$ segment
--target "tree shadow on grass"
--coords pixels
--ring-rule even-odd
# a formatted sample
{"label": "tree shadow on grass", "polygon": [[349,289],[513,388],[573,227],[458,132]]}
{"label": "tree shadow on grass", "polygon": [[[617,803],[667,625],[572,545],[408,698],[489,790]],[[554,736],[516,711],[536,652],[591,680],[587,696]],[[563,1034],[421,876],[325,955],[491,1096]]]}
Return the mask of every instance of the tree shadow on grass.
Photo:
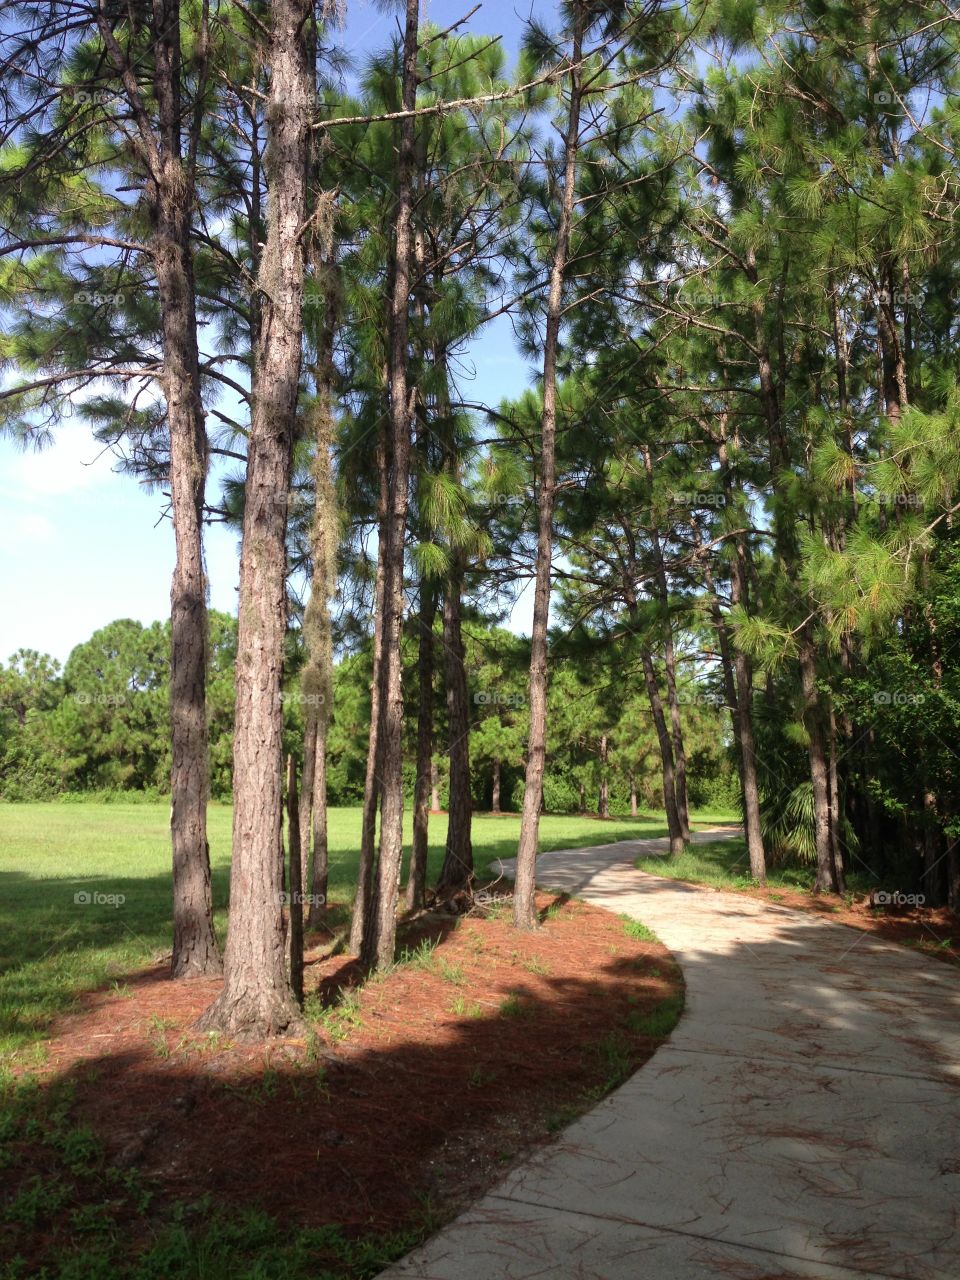
{"label": "tree shadow on grass", "polygon": [[[658,1041],[642,1034],[666,997],[662,949],[572,959],[564,973],[543,972],[549,930],[513,938],[522,962],[498,976],[469,937],[470,921],[446,931],[436,951],[454,977],[442,988],[437,972],[405,966],[362,992],[368,1034],[337,1048],[279,1042],[270,1048],[178,1045],[176,1027],[111,1052],[95,1052],[55,1073],[46,1091],[73,1090],[72,1112],[34,1128],[31,1147],[18,1129],[27,1166],[12,1168],[21,1197],[7,1202],[7,1255],[33,1248],[70,1262],[73,1276],[126,1275],[148,1280],[228,1276],[347,1279],[369,1275],[494,1182],[538,1135],[571,1120],[571,1096],[583,1108],[625,1077]],[[960,1274],[960,1243],[954,1215],[957,1090],[935,1048],[960,1032],[960,1003],[948,972],[811,917],[780,911],[766,941],[731,937],[724,947],[692,946],[683,959],[692,1005],[665,1052],[629,1083],[618,1101],[560,1139],[566,1183],[557,1180],[558,1158],[548,1150],[522,1173],[523,1223],[490,1219],[506,1275],[564,1277],[537,1245],[580,1213],[602,1213],[602,1246],[617,1252],[632,1232],[663,1225],[674,1246],[692,1222],[698,1274],[793,1275],[790,1258],[902,1277]],[[173,984],[156,974],[130,980],[141,1010],[170,1008],[174,991],[181,1026],[207,998],[201,984]],[[490,969],[488,1003],[470,1016],[445,1017],[445,1001],[458,995],[455,967],[473,958],[480,974]],[[403,1021],[428,1007],[443,1020],[443,1035],[420,1041]],[[553,956],[576,946],[578,903],[571,902],[571,929],[554,939]],[[636,910],[636,888],[613,889],[606,905]],[[431,1275],[456,1276],[456,1244],[448,1256]],[[104,1145],[102,1153],[76,1136],[86,1122]],[[40,1104],[35,1091],[21,1103],[27,1119]],[[570,1201],[569,1213],[537,1207]],[[94,1208],[108,1215],[98,1235]]]}
{"label": "tree shadow on grass", "polygon": [[[216,990],[217,982],[173,983],[157,970],[129,977],[124,998],[109,990],[91,994],[57,1043],[69,1060],[19,1097],[14,1142],[5,1255],[23,1255],[31,1266],[72,1257],[77,1276],[98,1257],[116,1276],[273,1275],[243,1268],[273,1258],[279,1242],[273,1228],[261,1223],[260,1238],[223,1239],[220,1220],[264,1210],[282,1227],[280,1243],[300,1239],[302,1258],[279,1276],[370,1275],[361,1252],[378,1242],[395,1253],[484,1190],[528,1146],[541,1140],[630,1074],[656,1048],[664,1027],[648,1033],[642,1019],[669,1006],[676,1017],[677,977],[665,949],[625,938],[618,920],[604,917],[598,936],[584,940],[584,907],[567,903],[568,920],[553,914],[547,928],[521,937],[496,922],[441,920],[414,935],[436,942],[430,965],[403,964],[360,990],[362,1029],[347,1023],[342,1042],[327,1034],[345,1027],[321,1022],[309,1039],[246,1047],[191,1033],[194,1019]],[[357,975],[349,957],[325,965],[321,982],[307,982],[336,1016]],[[195,1263],[213,1231],[219,1256],[212,1272]],[[70,1101],[58,1123],[40,1120],[57,1111],[57,1097]],[[190,1212],[210,1192],[215,1208]],[[84,1236],[86,1222],[101,1221],[100,1233]],[[146,1247],[148,1262],[131,1260]]]}

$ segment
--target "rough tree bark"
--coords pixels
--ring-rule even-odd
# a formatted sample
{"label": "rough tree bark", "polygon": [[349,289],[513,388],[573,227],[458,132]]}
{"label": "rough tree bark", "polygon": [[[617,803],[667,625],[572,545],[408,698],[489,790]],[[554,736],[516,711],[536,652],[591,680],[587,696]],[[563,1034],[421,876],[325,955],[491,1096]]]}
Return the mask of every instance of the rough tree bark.
{"label": "rough tree bark", "polygon": [[469,747],[469,708],[461,623],[461,600],[464,576],[463,552],[456,548],[452,553],[453,560],[445,587],[443,607],[444,646],[450,761],[447,840],[444,860],[437,886],[437,894],[444,895],[467,887],[472,879],[474,867],[471,836],[472,806]]}
{"label": "rough tree bark", "polygon": [[549,284],[544,348],[537,547],[529,683],[530,715],[523,805],[516,865],[514,897],[514,926],[529,931],[537,926],[535,899],[536,864],[546,751],[547,687],[547,642],[552,570],[557,402],[557,352],[562,315],[563,294],[575,200],[582,92],[581,56],[584,14],[581,3],[574,8],[574,28],[571,49],[570,93],[564,143],[564,180]]}
{"label": "rough tree bark", "polygon": [[433,748],[434,622],[437,610],[437,597],[433,582],[425,575],[421,578],[418,620],[418,708],[416,772],[413,819],[413,840],[405,901],[408,909],[414,911],[424,907],[429,828],[429,809]]}
{"label": "rough tree bark", "polygon": [[326,742],[327,722],[325,719],[320,727],[317,750],[314,761],[313,852],[312,876],[310,892],[312,896],[308,919],[309,928],[317,928],[322,923],[328,895],[329,867],[326,766]]}
{"label": "rough tree bark", "polygon": [[[196,195],[193,164],[184,162],[181,131],[181,17],[179,0],[154,0],[151,17],[157,128],[153,128],[134,73],[103,12],[97,19],[108,57],[124,84],[136,126],[134,143],[145,162],[148,201],[155,217],[150,246],[156,272],[161,318],[164,390],[170,446],[170,487],[176,554],[171,590],[171,648],[170,703],[172,739],[171,822],[173,897],[172,975],[177,978],[215,975],[222,969],[213,927],[211,883],[206,821],[209,786],[209,766],[206,709],[207,615],[202,543],[202,517],[208,461],[208,444],[202,403],[193,265],[190,234]],[[196,45],[197,59],[206,59],[208,30],[204,19]]]}
{"label": "rough tree bark", "polygon": [[[315,377],[317,398],[313,407],[314,439],[313,475],[315,500],[311,533],[312,569],[309,600],[304,615],[304,636],[308,658],[300,681],[313,733],[308,735],[304,763],[304,793],[309,792],[310,802],[301,825],[305,845],[309,844],[312,819],[314,853],[309,921],[312,928],[320,923],[326,900],[328,869],[326,794],[326,746],[333,699],[333,644],[330,602],[336,588],[336,558],[338,539],[338,521],[331,458],[334,435],[333,402],[333,348],[336,323],[335,292],[331,287],[323,333],[318,345]],[[303,856],[305,885],[307,859]]]}
{"label": "rough tree bark", "polygon": [[308,143],[315,93],[308,60],[308,29],[313,7],[307,0],[275,0],[270,9],[269,67],[271,72],[266,112],[270,132],[266,166],[269,201],[266,237],[257,282],[263,310],[256,352],[240,571],[234,750],[234,798],[230,912],[222,992],[199,1023],[233,1035],[278,1034],[299,1021],[299,1009],[286,971],[282,906],[282,706],[280,698],[285,626],[286,515],[301,367],[304,260],[300,236],[305,222]]}
{"label": "rough tree bark", "polygon": [[886,254],[881,256],[878,272],[881,286],[877,309],[877,329],[880,340],[883,407],[887,417],[893,424],[899,421],[908,403],[906,360],[897,325],[894,298],[898,285],[893,257]]}
{"label": "rough tree bark", "polygon": [[[397,169],[397,198],[393,245],[394,273],[391,303],[389,373],[390,417],[390,479],[387,518],[380,535],[385,544],[380,676],[381,696],[379,733],[380,743],[381,817],[379,853],[368,919],[361,948],[361,959],[366,968],[387,968],[394,962],[397,906],[402,855],[403,786],[402,767],[402,741],[404,714],[401,672],[404,549],[408,502],[413,399],[407,376],[413,194],[412,183],[415,161],[415,121],[412,115],[400,121]],[[416,105],[419,20],[419,0],[406,0],[402,81],[402,109],[411,112]]]}
{"label": "rough tree bark", "polygon": [[753,677],[749,657],[739,649],[734,649],[734,659],[737,693],[736,714],[742,766],[742,787],[744,810],[744,823],[752,878],[762,884],[766,882],[766,856],[763,842],[760,818],[760,799],[753,720]]}
{"label": "rough tree bark", "polygon": [[439,772],[435,763],[431,763],[431,813],[441,813],[439,793]]}
{"label": "rough tree bark", "polygon": [[[366,765],[357,889],[353,907],[349,945],[352,953],[360,955],[369,924],[376,831],[376,817],[380,796],[380,671],[385,549],[382,539],[379,545],[374,592],[374,623],[372,671],[370,689],[371,704],[368,749]],[[385,463],[381,462],[380,526],[385,522],[386,503]]]}
{"label": "rough tree bark", "polygon": [[664,801],[668,827],[671,855],[679,855],[684,851],[685,845],[676,799],[672,742],[667,726],[650,650],[642,649],[641,656],[645,683],[660,750]]}
{"label": "rough tree bark", "polygon": [[[676,667],[673,643],[672,625],[669,613],[669,587],[661,540],[658,529],[653,525],[650,530],[658,597],[662,611],[664,658],[668,706],[670,715],[673,750],[675,791],[678,816],[684,841],[690,842],[689,812],[686,777],[686,759],[676,681]],[[645,469],[652,486],[653,480],[653,463],[650,449],[644,445],[643,453]]]}
{"label": "rough tree bark", "polygon": [[828,781],[830,800],[829,814],[830,822],[830,843],[835,883],[843,886],[844,878],[841,833],[841,812],[839,772],[837,762],[837,742],[836,717],[831,703],[828,709],[827,751],[828,757]]}
{"label": "rough tree bark", "polygon": [[316,757],[318,734],[318,722],[315,708],[307,704],[304,735],[302,783],[299,796],[299,827],[301,834],[301,879],[305,886],[309,881],[311,830],[316,769]]}
{"label": "rough tree bark", "polygon": [[[735,713],[736,735],[739,747],[744,826],[752,878],[762,884],[766,883],[766,855],[763,840],[760,815],[760,798],[753,718],[753,671],[749,655],[734,645],[733,658],[735,685]],[[749,582],[748,547],[742,535],[735,536],[730,587],[732,605],[749,607]],[[721,439],[719,456],[724,490],[728,503],[733,501],[733,479],[728,456],[725,419],[721,419]]]}
{"label": "rough tree bark", "polygon": [[501,814],[501,785],[502,763],[499,757],[495,757],[492,763],[492,783],[491,812],[495,814]]}
{"label": "rough tree bark", "polygon": [[602,733],[600,741],[599,756],[601,770],[598,800],[598,813],[601,818],[609,818],[609,793],[608,762],[608,736]]}
{"label": "rough tree bark", "polygon": [[815,843],[817,865],[815,888],[817,892],[842,892],[843,888],[834,859],[830,829],[830,802],[829,773],[822,707],[816,685],[816,670],[812,644],[805,635],[801,641],[799,661],[804,708],[804,721],[809,740],[808,757],[813,790]]}
{"label": "rough tree bark", "polygon": [[686,777],[686,759],[676,681],[675,655],[669,629],[670,625],[667,620],[664,641],[664,664],[674,761],[675,787],[678,818],[684,843],[688,843],[691,837]]}
{"label": "rough tree bark", "polygon": [[[752,878],[762,884],[766,884],[766,858],[760,819],[760,799],[753,719],[753,671],[749,656],[731,641],[728,627],[717,601],[714,607],[714,618],[718,633],[733,721],[734,734],[737,745],[744,827]],[[730,591],[731,604],[749,606],[749,551],[744,538],[738,534],[734,540],[734,558],[731,568]],[[729,459],[726,412],[720,415],[718,454],[722,481],[726,502],[732,505],[734,500],[734,480]],[[708,585],[713,593],[713,585],[708,575]]]}
{"label": "rough tree bark", "polygon": [[304,937],[303,900],[303,883],[301,853],[301,836],[297,787],[296,765],[292,753],[287,759],[287,799],[289,866],[289,971],[292,990],[299,1004],[303,1001]]}

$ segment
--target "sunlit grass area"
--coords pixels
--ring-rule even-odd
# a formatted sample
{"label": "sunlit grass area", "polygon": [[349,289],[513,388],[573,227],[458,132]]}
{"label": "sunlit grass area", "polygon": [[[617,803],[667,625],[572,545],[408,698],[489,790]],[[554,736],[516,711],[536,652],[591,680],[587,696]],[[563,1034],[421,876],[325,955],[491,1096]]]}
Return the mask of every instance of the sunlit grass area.
{"label": "sunlit grass area", "polygon": [[[0,805],[0,1052],[40,1039],[52,1016],[65,1009],[76,994],[113,981],[168,952],[172,927],[168,804],[99,803],[46,804]],[[604,820],[588,817],[546,815],[540,823],[540,849],[571,848],[667,834],[662,815]],[[330,809],[330,903],[343,906],[352,900],[362,815],[359,807]],[[230,806],[213,804],[208,814],[217,929],[224,937],[229,880]],[[520,823],[519,815],[475,816],[474,849],[478,872],[484,875],[493,859],[515,855]],[[429,875],[438,874],[446,836],[446,814],[431,818]],[[699,821],[714,821],[729,815],[697,814]]]}
{"label": "sunlit grass area", "polygon": [[[693,844],[679,856],[645,855],[637,858],[635,864],[638,869],[667,878],[704,884],[723,889],[744,889],[754,887],[756,882],[751,875],[746,843],[741,837]],[[815,879],[814,866],[768,866],[767,887],[805,891],[812,890]],[[869,878],[853,869],[846,875],[850,891],[870,888]]]}

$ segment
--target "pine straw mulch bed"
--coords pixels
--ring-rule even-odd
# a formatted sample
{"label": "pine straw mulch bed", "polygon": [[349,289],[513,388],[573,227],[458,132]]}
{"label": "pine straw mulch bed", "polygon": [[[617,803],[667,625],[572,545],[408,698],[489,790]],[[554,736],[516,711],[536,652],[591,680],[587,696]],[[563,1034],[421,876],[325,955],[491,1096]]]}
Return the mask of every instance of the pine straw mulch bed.
{"label": "pine straw mulch bed", "polygon": [[[25,1276],[47,1263],[50,1275],[97,1230],[112,1275],[155,1275],[143,1261],[172,1228],[182,1234],[223,1211],[262,1210],[289,1229],[313,1228],[305,1275],[365,1276],[483,1192],[515,1161],[636,1070],[661,1043],[682,1007],[682,977],[669,952],[658,942],[634,936],[622,919],[576,900],[540,894],[541,929],[526,935],[510,928],[508,900],[457,919],[427,916],[400,933],[407,955],[387,976],[362,984],[352,958],[330,954],[330,935],[307,935],[307,1035],[274,1043],[242,1044],[199,1035],[192,1026],[218,990],[219,981],[171,982],[162,966],[131,975],[113,988],[89,994],[55,1030],[35,1086],[21,1084],[8,1154],[0,1169],[6,1187],[0,1257],[23,1257]],[[167,1261],[169,1276],[221,1273]],[[360,1246],[386,1239],[385,1254]]]}
{"label": "pine straw mulch bed", "polygon": [[927,956],[960,965],[960,916],[948,908],[931,908],[888,904],[874,905],[869,894],[853,895],[817,894],[811,891],[754,887],[737,891],[783,906],[806,911],[899,944]]}

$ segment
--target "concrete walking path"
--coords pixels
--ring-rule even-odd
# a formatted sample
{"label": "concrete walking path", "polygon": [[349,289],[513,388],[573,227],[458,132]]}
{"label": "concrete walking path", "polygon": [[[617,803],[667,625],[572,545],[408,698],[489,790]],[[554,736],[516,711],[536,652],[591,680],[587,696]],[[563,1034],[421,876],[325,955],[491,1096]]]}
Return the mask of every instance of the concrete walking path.
{"label": "concrete walking path", "polygon": [[960,1280],[960,976],[956,969],[824,919],[751,898],[651,876],[633,868],[637,854],[664,852],[664,840],[637,841],[540,855],[538,884],[577,893],[593,904],[636,917],[652,927],[680,961],[687,985],[686,1011],[670,1039],[628,1082],[506,1177],[500,1184],[420,1249],[383,1274],[388,1280],[774,1280],[808,1276],[820,1280]]}

